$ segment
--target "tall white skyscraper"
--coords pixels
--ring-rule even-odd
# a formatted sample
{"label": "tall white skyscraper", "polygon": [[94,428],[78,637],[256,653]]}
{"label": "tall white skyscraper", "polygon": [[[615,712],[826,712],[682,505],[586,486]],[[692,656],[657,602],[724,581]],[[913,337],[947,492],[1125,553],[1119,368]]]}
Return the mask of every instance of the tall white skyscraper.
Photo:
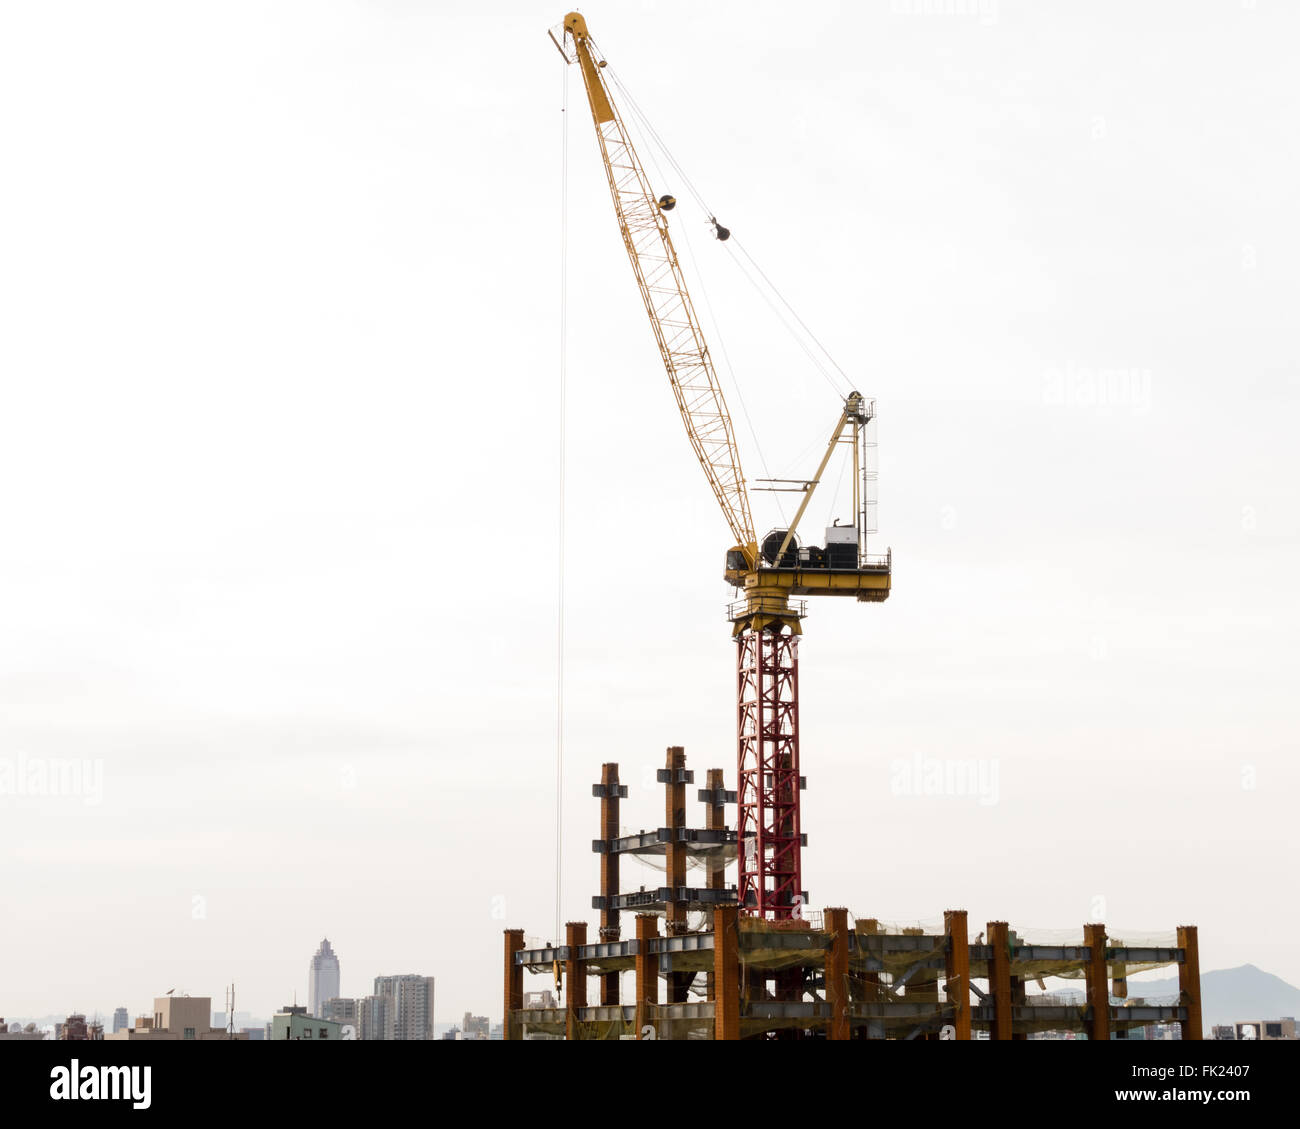
{"label": "tall white skyscraper", "polygon": [[309,989],[308,1014],[314,1017],[322,1017],[324,1005],[328,1000],[339,997],[340,976],[339,962],[329,943],[328,939],[324,939],[312,959],[309,972]]}

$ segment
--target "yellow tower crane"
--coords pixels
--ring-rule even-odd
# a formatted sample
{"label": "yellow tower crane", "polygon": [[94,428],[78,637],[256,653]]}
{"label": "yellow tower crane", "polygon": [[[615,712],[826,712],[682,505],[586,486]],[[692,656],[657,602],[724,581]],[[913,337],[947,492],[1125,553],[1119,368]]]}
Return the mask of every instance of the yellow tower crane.
{"label": "yellow tower crane", "polygon": [[[808,896],[801,886],[801,847],[807,843],[799,819],[799,793],[805,782],[799,772],[797,644],[805,609],[801,596],[849,596],[865,602],[883,602],[890,592],[891,556],[867,556],[867,425],[875,413],[873,403],[854,391],[847,397],[815,475],[797,487],[804,495],[789,528],[772,530],[759,545],[731,417],[671,239],[668,216],[677,203],[670,194],[656,195],[614,101],[605,74],[606,65],[580,13],[569,13],[551,37],[567,62],[580,68],[620,232],[689,440],[735,540],[725,559],[724,578],[744,595],[728,609],[738,653],[737,814],[738,852],[738,901],[744,911],[776,919],[799,917]],[[850,443],[855,454],[854,525],[827,529],[826,548],[798,545],[797,528],[835,450]],[[718,226],[718,239],[730,234]]]}

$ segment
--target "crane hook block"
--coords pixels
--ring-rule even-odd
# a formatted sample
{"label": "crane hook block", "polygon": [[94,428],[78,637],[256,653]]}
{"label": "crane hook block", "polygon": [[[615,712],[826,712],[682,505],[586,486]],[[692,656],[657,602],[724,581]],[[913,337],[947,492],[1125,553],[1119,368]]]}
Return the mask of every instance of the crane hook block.
{"label": "crane hook block", "polygon": [[718,223],[715,217],[710,216],[710,222],[714,225],[716,238],[720,241],[725,241],[729,239],[731,234],[730,230]]}
{"label": "crane hook block", "polygon": [[677,204],[674,196],[666,194],[659,198],[658,203],[661,210],[666,212],[672,210]]}

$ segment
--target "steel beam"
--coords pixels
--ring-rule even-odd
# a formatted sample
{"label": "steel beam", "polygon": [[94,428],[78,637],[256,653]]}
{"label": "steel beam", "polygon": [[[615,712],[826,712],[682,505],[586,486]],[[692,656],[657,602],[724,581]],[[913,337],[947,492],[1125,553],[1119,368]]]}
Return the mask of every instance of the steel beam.
{"label": "steel beam", "polygon": [[769,999],[751,1001],[741,1009],[741,1020],[787,1019],[792,1018],[826,1020],[831,1019],[831,1007],[826,1003]]}
{"label": "steel beam", "polygon": [[928,952],[943,949],[946,943],[946,936],[925,934],[876,934],[860,935],[857,940],[857,946],[861,951],[877,953],[900,953],[920,951]]}
{"label": "steel beam", "polygon": [[830,943],[830,936],[824,931],[790,931],[782,930],[778,932],[741,932],[741,948],[745,951],[784,949],[810,949],[825,950]]}
{"label": "steel beam", "polygon": [[1113,962],[1124,964],[1147,963],[1182,963],[1185,958],[1184,948],[1136,947],[1121,946],[1107,949],[1107,958]]}
{"label": "steel beam", "polygon": [[941,1004],[937,1001],[909,1001],[904,998],[887,1002],[856,1002],[850,1005],[849,1013],[852,1018],[860,1020],[875,1019],[902,1018],[912,1019],[920,1017],[949,1014],[951,1010],[946,1004]]}

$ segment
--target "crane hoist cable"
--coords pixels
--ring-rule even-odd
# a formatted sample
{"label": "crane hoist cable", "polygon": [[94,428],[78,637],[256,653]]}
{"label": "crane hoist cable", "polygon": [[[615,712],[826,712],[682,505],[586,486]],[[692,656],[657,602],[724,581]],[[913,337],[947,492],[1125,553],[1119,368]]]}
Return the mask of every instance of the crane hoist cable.
{"label": "crane hoist cable", "polygon": [[565,603],[567,455],[567,376],[568,218],[569,204],[568,181],[568,102],[569,80],[567,66],[564,70],[561,112],[560,288],[558,400],[557,618],[556,657],[556,757],[555,778],[556,814],[555,837],[555,944],[559,943],[562,914],[563,774],[564,748]]}
{"label": "crane hoist cable", "polygon": [[851,390],[853,382],[826,347],[805,323],[793,306],[770,279],[740,240],[733,236],[731,240],[791,315],[843,379],[845,389]]}
{"label": "crane hoist cable", "polygon": [[[843,381],[843,386],[837,386],[830,374],[774,307],[781,321],[841,399],[852,389],[852,382],[845,371],[755,259],[735,233],[729,231],[724,243],[734,243],[749,265],[821,353]],[[662,152],[669,167],[675,172],[711,223],[717,226],[716,213],[707,203],[686,172],[643,111],[621,78],[609,68],[610,77],[626,104],[630,106],[633,116],[654,146]],[[741,271],[762,294],[762,289],[749,270],[733,253],[733,259]],[[768,295],[763,293],[765,300],[772,304]]]}
{"label": "crane hoist cable", "polygon": [[746,269],[744,265],[728,246],[727,250],[738,268],[768,305],[780,323],[786,328],[815,369],[839,399],[843,399],[845,394],[830,372],[818,359],[803,339],[796,333],[786,320],[779,307]]}

